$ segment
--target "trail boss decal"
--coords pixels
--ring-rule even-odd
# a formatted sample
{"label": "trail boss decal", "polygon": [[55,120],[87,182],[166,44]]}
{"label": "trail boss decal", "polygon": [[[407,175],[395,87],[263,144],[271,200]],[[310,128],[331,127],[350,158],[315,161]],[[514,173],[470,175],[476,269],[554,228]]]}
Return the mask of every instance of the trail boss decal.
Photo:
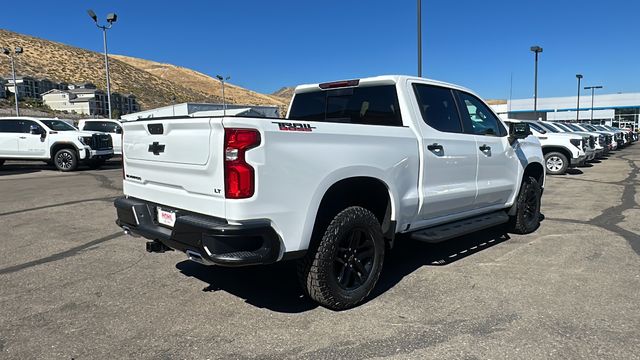
{"label": "trail boss decal", "polygon": [[311,124],[301,123],[297,123],[277,122],[273,122],[271,123],[276,124],[279,126],[279,130],[282,131],[292,131],[305,132],[309,132],[314,131],[312,130],[317,128],[310,125]]}

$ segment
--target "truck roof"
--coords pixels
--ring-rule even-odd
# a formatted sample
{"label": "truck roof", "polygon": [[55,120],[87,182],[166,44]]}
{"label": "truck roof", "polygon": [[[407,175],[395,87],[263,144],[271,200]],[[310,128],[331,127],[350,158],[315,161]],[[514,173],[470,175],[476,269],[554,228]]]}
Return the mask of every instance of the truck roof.
{"label": "truck roof", "polygon": [[[356,86],[367,85],[390,85],[400,83],[409,80],[415,80],[427,84],[446,87],[464,91],[477,95],[472,90],[453,84],[431,79],[423,78],[415,76],[401,75],[381,75],[381,76],[361,78],[352,80],[359,80],[359,84]],[[303,84],[296,87],[295,94],[319,90],[321,83],[316,83],[314,84]],[[342,80],[336,82],[351,81],[349,80]]]}

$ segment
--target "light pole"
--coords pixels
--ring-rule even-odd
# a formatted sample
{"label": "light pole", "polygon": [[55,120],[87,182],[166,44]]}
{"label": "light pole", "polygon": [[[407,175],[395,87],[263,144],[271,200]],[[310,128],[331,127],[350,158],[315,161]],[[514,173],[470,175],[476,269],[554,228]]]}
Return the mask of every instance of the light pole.
{"label": "light pole", "polygon": [[103,33],[104,54],[105,62],[106,79],[108,108],[109,119],[113,118],[112,117],[111,97],[110,84],[110,80],[109,65],[107,43],[107,30],[112,28],[113,24],[117,21],[117,15],[114,13],[109,13],[106,18],[108,25],[100,25],[98,22],[97,16],[92,9],[87,10],[88,15],[92,18],[98,28],[102,29]]}
{"label": "light pole", "polygon": [[604,87],[602,86],[588,86],[583,88],[586,90],[591,90],[591,118],[590,116],[591,123],[593,123],[593,119],[594,103],[594,93],[595,89],[601,89]]}
{"label": "light pole", "polygon": [[422,12],[421,8],[422,0],[417,0],[417,37],[418,59],[418,77],[422,77],[422,20]]}
{"label": "light pole", "polygon": [[538,54],[542,52],[543,52],[543,48],[539,46],[531,46],[530,50],[535,53],[535,62],[534,83],[534,112],[536,116],[536,120],[538,119],[537,106],[538,83]]}
{"label": "light pole", "polygon": [[14,52],[7,48],[2,49],[3,53],[9,57],[11,62],[12,74],[13,83],[14,87],[14,95],[16,112],[16,116],[20,116],[18,100],[18,87],[16,77],[15,67],[14,54],[17,55],[23,53],[23,47],[15,47]]}
{"label": "light pole", "polygon": [[222,90],[223,106],[223,116],[226,116],[226,111],[227,105],[226,107],[225,88],[225,82],[229,80],[232,77],[228,76],[226,78],[220,75],[216,75],[216,78],[221,82],[222,86]]}
{"label": "light pole", "polygon": [[578,83],[577,90],[577,107],[576,112],[577,110],[576,122],[579,122],[580,101],[580,84],[581,80],[583,77],[584,76],[580,74],[576,74],[577,82]]}

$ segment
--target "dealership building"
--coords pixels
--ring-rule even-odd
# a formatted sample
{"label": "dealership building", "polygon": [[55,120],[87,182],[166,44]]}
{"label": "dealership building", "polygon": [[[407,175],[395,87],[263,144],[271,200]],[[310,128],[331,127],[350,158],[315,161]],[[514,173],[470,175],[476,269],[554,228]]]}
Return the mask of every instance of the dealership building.
{"label": "dealership building", "polygon": [[590,122],[611,125],[616,127],[636,129],[640,127],[640,93],[623,93],[619,94],[611,94],[595,95],[593,99],[593,108],[590,94],[581,96],[579,109],[577,105],[577,96],[564,97],[538,98],[537,105],[537,112],[534,111],[534,99],[514,99],[502,104],[492,105],[493,109],[504,119],[508,118],[515,119],[528,119],[533,120],[538,119],[550,121],[560,121],[564,122],[571,121]]}

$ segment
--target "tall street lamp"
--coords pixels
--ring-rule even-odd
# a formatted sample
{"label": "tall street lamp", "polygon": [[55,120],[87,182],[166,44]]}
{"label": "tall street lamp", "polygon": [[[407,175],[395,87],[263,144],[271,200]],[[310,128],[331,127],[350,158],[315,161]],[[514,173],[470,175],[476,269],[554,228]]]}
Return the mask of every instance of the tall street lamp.
{"label": "tall street lamp", "polygon": [[422,9],[421,11],[422,5],[422,0],[417,0],[417,31],[418,65],[418,77],[422,77]]}
{"label": "tall street lamp", "polygon": [[100,25],[98,22],[97,16],[93,10],[87,10],[88,15],[92,18],[98,28],[102,29],[103,33],[104,55],[105,61],[106,81],[107,91],[108,111],[109,119],[113,118],[112,117],[111,97],[110,84],[110,80],[109,63],[107,45],[107,30],[112,28],[113,24],[117,21],[117,15],[114,13],[109,13],[106,18],[108,25]]}
{"label": "tall street lamp", "polygon": [[232,77],[228,76],[226,78],[220,75],[216,75],[216,78],[221,82],[222,86],[222,90],[223,106],[223,115],[226,116],[226,111],[227,105],[226,107],[225,88],[225,82],[229,80]]}
{"label": "tall street lamp", "polygon": [[539,53],[543,52],[543,48],[539,46],[531,46],[530,50],[535,53],[535,59],[534,92],[534,112],[536,116],[536,119],[538,119],[537,106],[538,83],[538,59]]}
{"label": "tall street lamp", "polygon": [[590,118],[592,124],[593,122],[594,102],[594,93],[595,89],[601,89],[604,87],[602,86],[588,86],[583,88],[586,90],[591,90],[591,116]]}
{"label": "tall street lamp", "polygon": [[576,122],[579,122],[580,101],[580,84],[581,80],[583,77],[584,76],[580,74],[576,74],[577,82],[577,106],[576,110],[577,114],[576,118]]}
{"label": "tall street lamp", "polygon": [[15,47],[13,52],[7,48],[2,48],[2,52],[10,58],[12,71],[12,76],[14,88],[14,95],[16,112],[16,116],[20,116],[18,100],[18,87],[16,79],[15,63],[14,58],[14,54],[17,55],[23,53],[23,47]]}

